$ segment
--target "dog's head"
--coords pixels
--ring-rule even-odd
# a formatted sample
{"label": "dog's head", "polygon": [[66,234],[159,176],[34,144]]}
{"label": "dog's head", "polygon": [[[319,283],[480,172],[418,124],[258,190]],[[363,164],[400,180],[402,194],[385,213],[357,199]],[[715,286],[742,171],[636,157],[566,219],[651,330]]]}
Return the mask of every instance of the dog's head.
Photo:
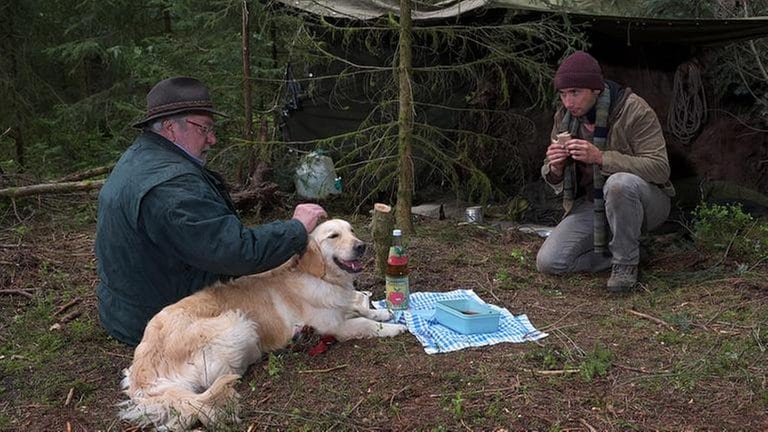
{"label": "dog's head", "polygon": [[299,260],[299,266],[301,270],[339,285],[350,286],[356,277],[363,269],[362,260],[366,250],[366,244],[355,236],[352,226],[346,221],[338,219],[332,219],[319,224],[310,234],[307,250]]}

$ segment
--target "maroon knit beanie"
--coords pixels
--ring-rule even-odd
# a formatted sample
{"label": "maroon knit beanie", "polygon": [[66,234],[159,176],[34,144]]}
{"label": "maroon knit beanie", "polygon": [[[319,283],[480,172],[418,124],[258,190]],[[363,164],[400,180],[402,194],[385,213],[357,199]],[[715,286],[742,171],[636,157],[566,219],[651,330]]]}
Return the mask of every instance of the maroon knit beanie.
{"label": "maroon knit beanie", "polygon": [[583,51],[577,51],[565,58],[560,65],[554,77],[554,86],[556,90],[567,88],[578,88],[595,89],[600,90],[604,88],[604,82],[600,66],[596,59],[589,54]]}

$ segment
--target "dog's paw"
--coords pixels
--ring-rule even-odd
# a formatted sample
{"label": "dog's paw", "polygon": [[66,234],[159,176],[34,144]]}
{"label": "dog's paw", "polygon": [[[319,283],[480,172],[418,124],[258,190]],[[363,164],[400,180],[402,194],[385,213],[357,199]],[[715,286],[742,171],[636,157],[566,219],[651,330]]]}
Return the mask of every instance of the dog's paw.
{"label": "dog's paw", "polygon": [[407,332],[407,326],[400,324],[380,324],[383,326],[380,330],[379,335],[383,337],[391,337],[399,335],[403,333]]}
{"label": "dog's paw", "polygon": [[386,322],[391,320],[395,317],[391,311],[384,309],[371,309],[369,312],[369,318],[381,322]]}
{"label": "dog's paw", "polygon": [[400,324],[396,324],[397,327],[396,332],[397,330],[397,335],[408,332],[408,329],[406,325]]}

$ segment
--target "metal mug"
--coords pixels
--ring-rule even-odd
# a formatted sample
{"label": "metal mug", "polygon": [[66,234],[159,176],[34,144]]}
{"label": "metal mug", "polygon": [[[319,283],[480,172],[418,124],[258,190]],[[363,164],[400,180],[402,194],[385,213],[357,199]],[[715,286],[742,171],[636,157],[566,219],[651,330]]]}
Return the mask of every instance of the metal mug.
{"label": "metal mug", "polygon": [[483,214],[481,206],[473,206],[471,207],[467,207],[465,211],[465,217],[467,223],[483,223]]}

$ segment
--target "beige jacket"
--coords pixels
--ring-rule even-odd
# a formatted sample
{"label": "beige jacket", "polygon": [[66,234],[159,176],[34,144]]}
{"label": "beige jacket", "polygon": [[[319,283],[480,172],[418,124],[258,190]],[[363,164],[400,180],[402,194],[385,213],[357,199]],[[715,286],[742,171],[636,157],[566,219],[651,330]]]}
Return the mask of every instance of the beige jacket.
{"label": "beige jacket", "polygon": [[[619,172],[631,173],[659,187],[670,197],[675,195],[675,191],[670,181],[670,170],[665,140],[656,114],[646,101],[626,88],[621,99],[617,101],[609,116],[609,132],[603,157],[602,173],[606,176]],[[562,193],[563,186],[562,181],[552,184],[547,177],[550,171],[548,160],[545,158],[541,171],[542,177],[554,190],[556,194]],[[554,141],[566,110],[562,107],[554,114],[554,123],[550,138]],[[583,127],[580,133],[582,139],[591,141],[592,137]]]}

